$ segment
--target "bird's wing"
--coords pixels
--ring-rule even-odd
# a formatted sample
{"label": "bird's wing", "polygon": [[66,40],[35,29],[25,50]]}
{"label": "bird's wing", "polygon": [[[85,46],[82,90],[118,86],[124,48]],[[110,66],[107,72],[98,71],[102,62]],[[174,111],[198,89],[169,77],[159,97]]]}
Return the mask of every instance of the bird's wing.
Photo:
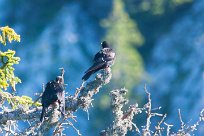
{"label": "bird's wing", "polygon": [[96,62],[98,59],[103,57],[103,53],[104,52],[100,51],[94,56],[93,62]]}
{"label": "bird's wing", "polygon": [[57,100],[60,100],[60,102],[63,96],[63,93],[65,89],[63,85],[64,84],[61,84],[56,82],[54,83],[53,94],[55,94],[57,96]]}
{"label": "bird's wing", "polygon": [[56,94],[58,98],[58,100],[60,100],[62,102],[64,98],[64,90],[60,90],[62,91],[57,92],[57,94]]}
{"label": "bird's wing", "polygon": [[52,81],[50,82],[49,82],[46,84],[45,91],[42,96],[42,104],[46,107],[47,107],[54,102],[58,100],[57,91],[61,91],[62,90],[59,86],[58,83],[54,82],[56,81]]}
{"label": "bird's wing", "polygon": [[104,62],[96,63],[88,69],[85,73],[86,73],[99,69],[105,65],[106,64],[105,60]]}

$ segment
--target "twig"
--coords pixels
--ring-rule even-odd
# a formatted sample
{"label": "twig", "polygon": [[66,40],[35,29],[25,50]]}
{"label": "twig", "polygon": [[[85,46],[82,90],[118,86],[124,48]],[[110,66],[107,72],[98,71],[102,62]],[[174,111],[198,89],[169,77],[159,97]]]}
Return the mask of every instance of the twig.
{"label": "twig", "polygon": [[173,125],[169,124],[168,125],[165,121],[164,124],[165,126],[166,124],[167,128],[166,135],[169,136],[170,136],[170,130],[172,126],[173,128]]}
{"label": "twig", "polygon": [[71,127],[72,126],[73,129],[77,132],[78,136],[81,136],[80,131],[73,125],[74,124],[69,121],[68,123]]}
{"label": "twig", "polygon": [[191,132],[195,131],[196,129],[197,131],[197,128],[200,124],[203,120],[204,121],[203,119],[204,115],[203,116],[204,109],[202,109],[200,113],[200,116],[197,122],[191,126],[187,126],[185,130],[183,128],[183,133],[188,134]]}
{"label": "twig", "polygon": [[160,127],[162,126],[160,125],[164,122],[164,118],[165,119],[167,114],[164,114],[160,122],[159,121],[157,126],[155,126],[156,132],[155,130],[154,136],[157,136],[159,134],[161,136],[163,136],[161,134],[161,130],[165,129]]}
{"label": "twig", "polygon": [[64,75],[65,71],[63,67],[58,69],[62,70],[61,71],[61,75],[64,79]]}
{"label": "twig", "polygon": [[83,81],[80,87],[76,89],[76,91],[74,95],[74,98],[75,100],[78,96],[80,92],[84,87],[84,83],[86,82]]}
{"label": "twig", "polygon": [[44,91],[45,91],[45,87],[43,82],[42,87],[42,93],[40,93],[39,97],[32,103],[34,104],[41,98]]}
{"label": "twig", "polygon": [[144,89],[148,97],[148,103],[146,104],[147,112],[146,110],[147,116],[146,128],[144,129],[143,130],[143,135],[148,136],[152,135],[151,134],[151,132],[149,128],[150,128],[151,122],[150,120],[152,116],[151,109],[152,109],[151,102],[151,95],[147,90],[146,86],[145,84]]}
{"label": "twig", "polygon": [[181,125],[181,130],[184,130],[185,125],[183,121],[181,116],[180,109],[178,109],[178,114]]}

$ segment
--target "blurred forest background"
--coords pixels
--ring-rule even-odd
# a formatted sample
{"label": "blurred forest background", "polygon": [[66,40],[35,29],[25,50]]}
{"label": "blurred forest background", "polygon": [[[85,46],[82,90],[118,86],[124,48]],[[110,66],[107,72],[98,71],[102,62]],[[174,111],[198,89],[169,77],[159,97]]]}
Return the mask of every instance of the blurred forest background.
{"label": "blurred forest background", "polygon": [[[34,93],[38,92],[42,92],[41,85],[56,77],[59,73],[58,67],[65,67],[65,81],[68,85],[66,90],[69,94],[73,94],[76,87],[80,87],[82,74],[92,63],[93,56],[100,48],[100,42],[107,40],[115,50],[117,54],[117,58],[113,70],[113,77],[110,84],[97,95],[92,107],[89,112],[90,118],[87,122],[87,114],[82,111],[77,111],[78,121],[75,125],[83,135],[94,136],[111,123],[112,117],[111,118],[109,91],[123,87],[129,89],[128,97],[132,103],[138,102],[142,105],[146,102],[147,98],[143,90],[144,84],[147,83],[148,88],[152,95],[153,103],[154,107],[162,106],[161,112],[168,114],[166,122],[175,126],[173,130],[180,126],[177,111],[180,107],[184,121],[193,124],[199,116],[199,112],[203,108],[204,98],[204,11],[204,0],[106,0],[60,0],[56,1],[44,0],[0,0],[0,26],[4,26],[8,25],[21,35],[21,43],[15,43],[15,46],[0,47],[3,52],[9,47],[17,51],[17,56],[21,57],[21,62],[16,67],[16,75],[21,78],[22,83],[16,86],[18,95],[27,95],[35,99]],[[144,125],[143,117],[134,119],[137,124]],[[197,135],[204,135],[204,127],[200,126]],[[66,133],[75,136],[76,132],[70,128]]]}

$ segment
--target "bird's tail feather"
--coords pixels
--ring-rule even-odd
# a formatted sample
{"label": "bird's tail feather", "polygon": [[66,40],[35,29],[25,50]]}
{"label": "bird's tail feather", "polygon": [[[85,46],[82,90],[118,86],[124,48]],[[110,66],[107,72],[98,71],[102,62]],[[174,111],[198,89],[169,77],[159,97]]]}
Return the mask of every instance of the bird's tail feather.
{"label": "bird's tail feather", "polygon": [[103,67],[105,63],[104,61],[103,63],[97,64],[94,65],[89,68],[85,73],[87,73],[95,70],[96,71]]}
{"label": "bird's tail feather", "polygon": [[45,110],[45,108],[43,108],[42,111],[40,119],[41,122],[43,122]]}
{"label": "bird's tail feather", "polygon": [[85,74],[82,78],[82,80],[86,81],[91,75],[101,69],[105,66],[105,62],[103,63],[91,66],[85,73]]}
{"label": "bird's tail feather", "polygon": [[86,73],[85,74],[82,78],[82,80],[86,81],[94,72],[95,71],[90,71]]}

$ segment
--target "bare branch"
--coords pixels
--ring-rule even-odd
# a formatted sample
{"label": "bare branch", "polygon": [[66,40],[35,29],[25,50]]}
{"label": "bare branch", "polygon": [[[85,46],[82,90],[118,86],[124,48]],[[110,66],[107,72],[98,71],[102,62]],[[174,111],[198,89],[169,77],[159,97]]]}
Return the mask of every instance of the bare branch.
{"label": "bare branch", "polygon": [[76,89],[76,91],[74,95],[74,98],[75,100],[78,96],[80,92],[84,87],[84,83],[86,82],[83,81],[80,87]]}
{"label": "bare branch", "polygon": [[162,126],[160,125],[164,122],[164,118],[165,119],[167,114],[164,114],[160,122],[159,121],[157,126],[155,126],[156,132],[155,130],[154,136],[158,136],[156,135],[162,136],[161,131],[165,129],[160,127]]}
{"label": "bare branch", "polygon": [[145,129],[143,129],[143,135],[146,136],[150,136],[151,134],[150,128],[151,122],[150,120],[152,116],[151,109],[152,111],[151,100],[151,95],[147,90],[146,86],[145,84],[144,89],[148,97],[148,102],[145,106],[147,110],[146,112],[147,114],[147,120]]}
{"label": "bare branch", "polygon": [[178,114],[181,125],[181,130],[184,130],[185,124],[182,119],[180,111],[180,109],[178,109]]}
{"label": "bare branch", "polygon": [[166,135],[169,136],[170,136],[170,130],[172,126],[173,128],[173,125],[168,124],[165,122],[164,121],[164,125],[168,126],[167,127]]}

